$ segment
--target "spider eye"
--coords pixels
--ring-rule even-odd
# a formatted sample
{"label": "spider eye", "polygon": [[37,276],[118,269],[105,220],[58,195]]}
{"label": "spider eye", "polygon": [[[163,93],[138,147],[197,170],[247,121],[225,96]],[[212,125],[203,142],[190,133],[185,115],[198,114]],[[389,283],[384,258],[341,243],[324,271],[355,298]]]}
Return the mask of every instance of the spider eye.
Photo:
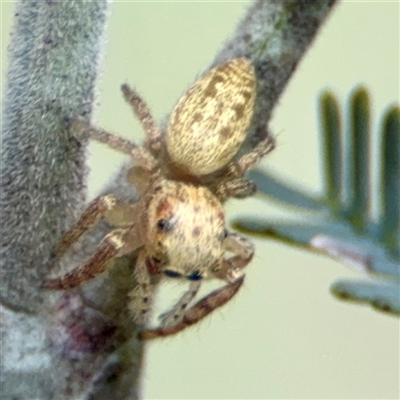
{"label": "spider eye", "polygon": [[170,230],[171,228],[171,224],[168,220],[162,219],[161,219],[157,221],[157,228],[162,231],[166,232]]}
{"label": "spider eye", "polygon": [[171,270],[164,270],[164,274],[169,277],[174,278],[180,277],[181,275],[181,274],[175,271]]}
{"label": "spider eye", "polygon": [[191,275],[187,276],[187,279],[194,281],[200,280],[202,279],[202,275],[201,275],[200,271],[194,271]]}
{"label": "spider eye", "polygon": [[223,229],[225,230],[220,234],[220,239],[221,241],[227,238],[229,233],[227,229]]}

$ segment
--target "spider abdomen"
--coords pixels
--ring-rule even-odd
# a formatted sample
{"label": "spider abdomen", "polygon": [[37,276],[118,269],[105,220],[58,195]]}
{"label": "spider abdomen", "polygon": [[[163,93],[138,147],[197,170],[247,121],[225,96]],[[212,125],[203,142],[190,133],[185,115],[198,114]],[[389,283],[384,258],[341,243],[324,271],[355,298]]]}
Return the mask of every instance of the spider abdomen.
{"label": "spider abdomen", "polygon": [[177,166],[191,174],[197,176],[207,175],[223,167],[234,157],[245,138],[252,118],[256,89],[256,80],[254,68],[249,61],[243,58],[238,58],[216,67],[210,71],[201,79],[194,84],[181,99],[173,111],[170,120],[166,136],[166,145],[169,158]]}

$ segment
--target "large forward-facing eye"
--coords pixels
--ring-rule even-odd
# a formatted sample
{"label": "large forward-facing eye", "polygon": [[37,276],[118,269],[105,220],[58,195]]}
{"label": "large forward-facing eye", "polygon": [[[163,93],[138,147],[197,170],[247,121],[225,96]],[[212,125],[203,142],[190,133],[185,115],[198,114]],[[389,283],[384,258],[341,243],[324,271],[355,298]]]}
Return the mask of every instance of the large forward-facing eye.
{"label": "large forward-facing eye", "polygon": [[200,280],[202,279],[202,275],[201,275],[200,271],[194,271],[193,273],[187,276],[187,279],[194,281]]}
{"label": "large forward-facing eye", "polygon": [[164,270],[164,274],[169,277],[174,278],[181,277],[181,274],[175,271],[171,270]]}
{"label": "large forward-facing eye", "polygon": [[228,236],[229,233],[227,229],[225,229],[220,233],[219,238],[221,241],[225,240]]}
{"label": "large forward-facing eye", "polygon": [[163,219],[161,219],[157,221],[157,227],[160,231],[167,232],[171,230],[172,226],[171,222],[169,220]]}

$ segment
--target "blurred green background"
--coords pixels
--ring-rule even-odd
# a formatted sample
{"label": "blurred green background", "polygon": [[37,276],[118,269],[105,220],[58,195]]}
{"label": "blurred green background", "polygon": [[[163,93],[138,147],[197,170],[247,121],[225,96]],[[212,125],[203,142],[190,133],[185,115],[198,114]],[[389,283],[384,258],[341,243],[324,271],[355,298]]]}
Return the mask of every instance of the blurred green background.
{"label": "blurred green background", "polygon": [[[372,311],[370,308],[340,302],[331,296],[328,289],[331,282],[337,277],[358,277],[357,273],[346,269],[340,263],[273,242],[254,240],[257,246],[255,259],[248,268],[245,286],[234,300],[202,323],[175,337],[149,343],[142,383],[143,398],[154,399],[395,399],[400,398],[399,367],[399,319]],[[379,115],[388,105],[399,101],[400,2],[380,1],[343,1],[334,11],[294,76],[275,112],[271,127],[277,136],[277,148],[262,164],[313,193],[319,193],[322,188],[319,160],[319,145],[317,135],[316,100],[322,89],[329,88],[344,102],[355,85],[364,83],[371,92],[373,115]],[[235,2],[152,2],[113,2],[99,84],[95,122],[106,129],[140,141],[143,137],[142,131],[120,95],[119,87],[124,81],[134,85],[147,100],[156,118],[162,120],[188,86],[208,66],[251,2],[247,1]],[[89,198],[93,197],[117,169],[123,157],[99,145],[92,144],[90,148],[90,165]],[[228,216],[244,214],[284,217],[286,212],[258,198],[239,201],[232,200],[227,206]],[[7,65],[6,55],[14,3],[1,1],[2,36],[2,83]],[[160,296],[158,312],[165,310],[184,286],[165,285]],[[372,126],[377,127],[379,121],[375,119]],[[210,283],[205,290],[216,286]]]}

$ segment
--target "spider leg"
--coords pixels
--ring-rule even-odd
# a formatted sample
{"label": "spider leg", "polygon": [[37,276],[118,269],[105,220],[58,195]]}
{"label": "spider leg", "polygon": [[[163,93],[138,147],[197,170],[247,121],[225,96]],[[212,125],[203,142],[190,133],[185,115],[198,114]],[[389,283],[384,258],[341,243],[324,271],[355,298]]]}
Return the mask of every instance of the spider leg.
{"label": "spider leg", "polygon": [[155,151],[159,151],[161,147],[161,132],[159,127],[152,116],[149,108],[146,103],[143,99],[134,89],[130,88],[127,84],[123,84],[121,87],[125,100],[130,104],[135,114],[141,123],[144,129],[148,139],[148,143],[151,149]]}
{"label": "spider leg", "polygon": [[[118,229],[113,231],[104,238],[101,244],[94,254],[89,259],[85,264],[81,266],[61,277],[52,279],[46,280],[43,286],[48,289],[59,290],[72,288],[80,285],[80,284],[89,280],[104,272],[111,263],[109,263],[113,258],[127,253],[126,248],[126,238],[132,229],[133,228],[127,228],[123,229]],[[129,250],[133,246],[129,246]]]}
{"label": "spider leg", "polygon": [[228,175],[235,177],[240,177],[244,175],[247,171],[255,166],[263,157],[274,149],[275,145],[275,140],[273,136],[268,133],[255,147],[251,152],[247,153],[242,156],[237,160],[228,165]]}
{"label": "spider leg", "polygon": [[154,285],[151,281],[151,277],[146,264],[146,253],[144,249],[142,249],[139,254],[135,267],[134,274],[138,285],[129,293],[130,301],[128,306],[135,322],[139,324],[145,324],[148,320],[153,300],[153,295],[155,291]]}
{"label": "spider leg", "polygon": [[217,277],[231,283],[237,280],[242,274],[242,270],[249,264],[253,257],[254,253],[254,244],[246,238],[236,233],[230,232],[223,242],[224,249],[235,254],[234,256],[223,260],[223,264],[221,269],[215,273],[216,277]]}
{"label": "spider leg", "polygon": [[243,177],[246,172],[257,164],[260,160],[263,157],[274,149],[275,145],[275,141],[272,135],[267,134],[255,147],[252,151],[243,155],[239,159],[228,164],[222,179],[218,180],[216,185],[211,185],[211,189],[220,200],[221,202],[225,202],[229,197],[242,198],[252,196],[257,190],[256,185],[251,181]]}
{"label": "spider leg", "polygon": [[254,194],[257,190],[256,185],[251,181],[241,177],[220,181],[214,188],[210,188],[222,203],[229,199],[231,197],[239,198],[243,198],[248,197]]}
{"label": "spider leg", "polygon": [[203,298],[186,311],[181,321],[174,325],[140,332],[138,336],[140,340],[149,340],[173,335],[200,321],[215,310],[230,301],[239,290],[244,281],[244,276],[242,276],[235,281],[226,285],[220,289],[214,291]]}
{"label": "spider leg", "polygon": [[120,202],[113,195],[107,195],[105,196],[101,196],[93,200],[77,222],[73,225],[71,229],[65,233],[56,247],[53,252],[52,259],[61,257],[66,250],[75,242],[77,241],[82,234],[96,224],[100,218],[104,216],[112,223],[119,226],[123,225],[123,221],[127,225],[132,225],[136,218],[135,205],[127,205]]}
{"label": "spider leg", "polygon": [[[243,268],[247,266],[251,260],[254,254],[254,245],[247,239],[235,233],[229,233],[224,240],[223,245],[226,251],[234,252],[234,257],[223,260],[223,264],[221,270],[216,273],[216,277],[228,281],[227,285],[211,293],[202,299],[187,310],[177,323],[173,324],[163,324],[160,328],[143,331],[139,333],[140,340],[148,340],[173,335],[200,321],[216,309],[227,303],[238,292],[244,281]],[[169,313],[163,317],[164,319],[168,315],[174,315]],[[173,310],[178,308],[174,306]]]}
{"label": "spider leg", "polygon": [[185,312],[189,304],[197,294],[199,290],[201,285],[201,281],[194,281],[190,283],[189,291],[188,289],[179,300],[172,309],[160,316],[161,323],[161,327],[166,327],[173,326],[180,322],[184,318]]}
{"label": "spider leg", "polygon": [[127,181],[133,185],[140,195],[144,193],[154,179],[158,176],[154,172],[148,171],[138,166],[134,166],[128,170],[127,175]]}
{"label": "spider leg", "polygon": [[94,127],[87,122],[80,119],[74,119],[69,122],[71,128],[79,135],[105,144],[113,149],[131,156],[136,164],[146,170],[152,170],[156,168],[158,164],[156,160],[150,152],[144,148],[138,146],[134,143],[124,138],[114,134],[112,134],[100,128]]}

